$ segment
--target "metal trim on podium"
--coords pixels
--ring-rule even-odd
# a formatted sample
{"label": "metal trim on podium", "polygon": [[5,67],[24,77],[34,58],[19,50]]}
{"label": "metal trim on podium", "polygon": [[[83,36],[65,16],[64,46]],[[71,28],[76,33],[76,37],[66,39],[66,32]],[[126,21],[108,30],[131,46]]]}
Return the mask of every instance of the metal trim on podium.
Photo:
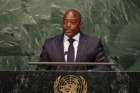
{"label": "metal trim on podium", "polygon": [[38,67],[34,69],[38,70],[42,70],[40,71],[44,70],[47,71],[45,70],[50,71],[57,71],[55,70],[60,71],[65,71],[63,72],[68,71],[72,71],[76,72],[80,71],[78,72],[83,71],[89,71],[87,72],[92,71],[112,71],[111,67],[116,65],[116,64],[112,62],[28,62],[28,64],[32,66],[34,65]]}
{"label": "metal trim on podium", "polygon": [[83,66],[87,65],[85,66],[96,65],[115,65],[115,63],[111,62],[28,62],[29,65],[50,65],[54,66],[59,65],[65,65],[63,66],[67,65],[65,66],[72,65],[82,65],[80,66],[85,65]]}

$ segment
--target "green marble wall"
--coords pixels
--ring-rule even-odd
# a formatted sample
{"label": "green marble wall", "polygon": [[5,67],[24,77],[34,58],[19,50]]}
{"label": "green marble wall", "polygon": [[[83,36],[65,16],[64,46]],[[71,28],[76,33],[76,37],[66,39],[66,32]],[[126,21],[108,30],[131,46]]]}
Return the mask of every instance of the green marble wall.
{"label": "green marble wall", "polygon": [[105,46],[106,52],[110,60],[120,65],[123,69],[128,70],[136,71],[140,70],[139,65],[140,67],[140,36],[139,38],[140,30],[140,0],[0,0],[0,70],[28,70],[32,69],[26,62],[33,61],[38,61],[41,50],[42,45],[45,39],[53,36],[62,32],[62,18],[64,11],[70,8],[74,8],[79,10],[82,14],[83,26],[80,28],[87,34],[99,37],[103,41]]}

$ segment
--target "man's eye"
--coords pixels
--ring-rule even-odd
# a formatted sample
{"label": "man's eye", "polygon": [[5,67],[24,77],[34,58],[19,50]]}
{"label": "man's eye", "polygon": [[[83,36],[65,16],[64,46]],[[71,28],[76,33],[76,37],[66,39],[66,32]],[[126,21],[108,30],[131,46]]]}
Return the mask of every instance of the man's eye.
{"label": "man's eye", "polygon": [[70,22],[73,24],[77,23],[74,21],[75,22]]}

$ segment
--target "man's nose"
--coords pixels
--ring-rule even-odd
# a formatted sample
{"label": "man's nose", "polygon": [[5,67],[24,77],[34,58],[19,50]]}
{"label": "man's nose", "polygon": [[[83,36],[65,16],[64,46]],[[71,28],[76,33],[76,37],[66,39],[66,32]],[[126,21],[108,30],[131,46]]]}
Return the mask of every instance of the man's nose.
{"label": "man's nose", "polygon": [[67,27],[71,27],[71,23],[69,21],[67,24]]}

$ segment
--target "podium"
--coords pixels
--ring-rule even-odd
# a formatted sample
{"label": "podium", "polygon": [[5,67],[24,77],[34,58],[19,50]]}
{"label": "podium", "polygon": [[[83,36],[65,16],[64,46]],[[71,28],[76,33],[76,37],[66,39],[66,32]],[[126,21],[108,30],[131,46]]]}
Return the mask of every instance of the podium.
{"label": "podium", "polygon": [[[0,89],[1,93],[120,93],[117,91],[122,91],[122,93],[124,93],[127,89],[127,88],[129,81],[127,83],[127,80],[125,78],[125,74],[126,73],[122,72],[122,75],[118,75],[118,72],[106,71],[88,71],[84,70],[80,71],[67,71],[61,70],[63,71],[55,70],[47,70],[41,71],[32,70],[28,71],[10,71],[0,72],[0,84],[1,88]],[[110,66],[115,65],[117,64],[111,63],[99,63],[93,62],[95,63],[85,62],[75,63],[55,62],[29,62],[29,65],[41,65],[58,66],[62,66],[62,65],[66,67],[69,66],[88,66],[103,65]],[[118,77],[120,81],[122,82],[118,81]]]}
{"label": "podium", "polygon": [[[41,78],[47,77],[44,79],[48,79],[48,80],[53,82],[53,84],[47,85],[46,83],[46,86],[49,86],[54,92],[52,93],[94,93],[98,92],[99,93],[104,93],[102,92],[106,91],[106,93],[111,93],[111,90],[109,86],[108,86],[110,83],[110,74],[109,74],[105,72],[93,69],[91,70],[83,69],[73,70],[73,67],[77,68],[80,67],[97,66],[104,66],[109,67],[116,64],[109,62],[89,62],[29,62],[29,65],[46,66],[56,67],[67,68],[72,67],[72,70],[62,70],[54,69],[48,70],[43,70],[44,72],[44,74],[39,76],[44,76]],[[103,89],[101,89],[95,88],[100,86],[101,83]],[[39,69],[38,71],[40,71]],[[102,78],[103,77],[105,78]],[[99,83],[96,83],[97,82]]]}

